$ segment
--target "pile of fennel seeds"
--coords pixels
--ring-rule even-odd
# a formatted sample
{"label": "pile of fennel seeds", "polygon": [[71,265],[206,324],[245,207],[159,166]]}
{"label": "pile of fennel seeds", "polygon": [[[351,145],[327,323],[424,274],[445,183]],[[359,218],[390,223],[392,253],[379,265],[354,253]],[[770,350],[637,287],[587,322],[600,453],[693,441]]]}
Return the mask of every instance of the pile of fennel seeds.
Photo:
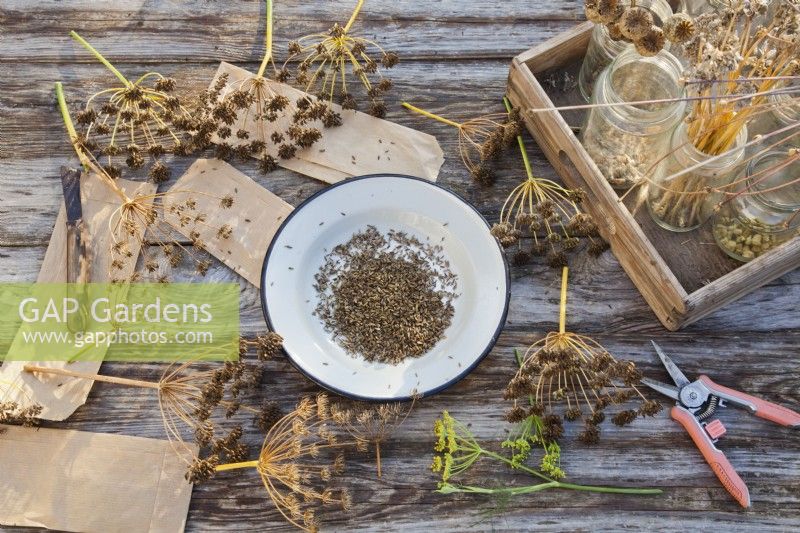
{"label": "pile of fennel seeds", "polygon": [[454,314],[453,302],[457,297],[457,276],[453,273],[440,245],[425,243],[401,231],[389,230],[385,235],[372,226],[367,226],[327,254],[315,278],[314,288],[318,296],[318,303],[314,312],[337,343],[349,354],[362,357],[367,361],[396,364],[410,357],[421,357],[443,338]]}

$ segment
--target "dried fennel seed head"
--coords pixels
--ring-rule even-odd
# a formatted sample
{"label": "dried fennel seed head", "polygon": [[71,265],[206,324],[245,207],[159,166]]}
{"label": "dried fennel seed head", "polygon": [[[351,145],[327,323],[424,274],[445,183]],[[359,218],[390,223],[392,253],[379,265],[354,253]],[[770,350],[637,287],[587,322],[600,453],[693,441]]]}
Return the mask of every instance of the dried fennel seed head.
{"label": "dried fennel seed head", "polygon": [[246,468],[255,468],[260,476],[267,495],[283,517],[291,524],[304,531],[315,532],[319,530],[319,516],[334,505],[348,512],[352,505],[352,497],[346,488],[337,487],[337,479],[344,473],[345,463],[343,448],[352,443],[339,441],[332,423],[328,396],[322,393],[313,398],[303,398],[292,411],[275,422],[267,432],[258,460],[235,463],[221,464],[214,458],[197,461],[193,468],[196,474],[206,478],[215,472]]}
{"label": "dried fennel seed head", "polygon": [[[228,75],[224,73],[218,77],[213,86],[201,94],[192,113],[193,130],[188,143],[196,152],[214,147],[214,156],[228,161],[235,157],[244,160],[252,157],[259,160],[259,168],[264,174],[277,169],[279,161],[295,158],[299,152],[317,143],[323,135],[323,129],[341,125],[343,119],[325,101],[309,95],[293,100],[275,90],[271,80],[261,76],[254,76],[228,84]],[[269,147],[273,147],[277,157],[269,154]]]}
{"label": "dried fennel seed head", "polygon": [[482,116],[462,123],[459,128],[459,151],[463,162],[474,180],[482,185],[490,185],[494,183],[495,175],[490,163],[499,159],[505,149],[515,144],[517,136],[522,132],[522,123],[518,109],[513,109],[508,113]]}
{"label": "dried fennel seed head", "polygon": [[193,434],[195,444],[200,448],[200,454],[187,472],[187,478],[194,482],[203,480],[198,469],[202,470],[202,461],[218,461],[222,458],[231,461],[239,461],[248,455],[248,448],[240,442],[243,430],[235,424],[228,433],[225,421],[232,418],[242,409],[254,414],[254,423],[258,423],[260,411],[242,404],[241,398],[244,392],[253,390],[259,386],[263,371],[261,367],[238,361],[228,361],[219,367],[209,367],[199,361],[187,361],[182,363],[174,363],[167,368],[158,383],[159,405],[168,439],[176,446],[191,452],[191,447],[185,442],[187,433]]}
{"label": "dried fennel seed head", "polygon": [[320,299],[313,313],[322,320],[325,328],[348,353],[361,356],[368,361],[396,364],[408,357],[418,357],[429,351],[444,335],[451,322],[454,312],[453,301],[457,296],[457,276],[453,274],[440,246],[427,244],[401,231],[391,230],[384,235],[372,225],[362,231],[355,233],[349,241],[336,247],[328,254],[315,278],[315,289]]}
{"label": "dried fennel seed head", "polygon": [[493,184],[495,180],[495,174],[491,164],[499,159],[505,149],[516,143],[517,137],[522,132],[522,121],[519,109],[509,108],[508,113],[500,113],[488,114],[460,122],[455,121],[413,105],[408,102],[403,102],[402,106],[413,112],[438,121],[444,124],[455,127],[458,131],[458,148],[462,161],[474,180],[479,184],[488,186]]}
{"label": "dried fennel seed head", "polygon": [[34,403],[27,405],[22,405],[15,401],[8,401],[0,399],[0,435],[6,430],[1,425],[21,425],[25,427],[34,427],[38,425],[38,418],[43,410],[42,406]]}
{"label": "dried fennel seed head", "polygon": [[[659,402],[645,398],[636,386],[640,384],[641,375],[633,362],[616,359],[601,346],[589,338],[569,332],[552,332],[529,348],[522,366],[506,387],[504,397],[515,402],[507,414],[508,421],[516,422],[530,415],[554,417],[553,422],[561,417],[570,422],[582,420],[586,426],[577,438],[586,444],[595,444],[599,437],[601,423],[606,419],[605,412],[610,405],[620,406],[639,402],[637,406],[617,412],[611,419],[615,425],[624,426],[641,417],[650,417],[660,412],[662,407]],[[529,407],[523,407],[530,399],[534,400]]]}
{"label": "dried fennel seed head", "polygon": [[136,170],[148,165],[148,176],[155,184],[169,180],[172,174],[164,156],[168,154],[182,155],[187,149],[180,138],[189,119],[189,111],[185,108],[181,99],[174,94],[177,82],[156,72],[148,72],[133,81],[127,78],[97,50],[73,30],[69,35],[87,50],[117,78],[117,84],[102,89],[90,97],[76,121],[82,130],[75,142],[84,150],[103,161],[102,170],[111,179],[120,178],[122,171],[121,160],[128,168]]}
{"label": "dried fennel seed head", "polygon": [[274,359],[283,349],[283,337],[275,332],[269,332],[252,339],[248,339],[244,337],[240,337],[239,344],[239,350],[240,358],[245,357],[251,347],[255,347],[259,361],[266,361]]}
{"label": "dried fennel seed head", "polygon": [[[109,227],[112,239],[110,247],[111,259],[109,267],[111,282],[115,283],[148,281],[165,283],[171,280],[170,271],[182,265],[186,259],[191,261],[198,275],[205,276],[212,264],[205,252],[205,244],[201,238],[200,229],[212,228],[208,221],[208,213],[201,208],[189,191],[170,191],[163,193],[136,196],[123,203],[113,218]],[[191,242],[191,246],[187,246],[172,237],[172,224],[166,221],[166,214],[176,219],[180,227],[185,229]],[[218,239],[230,239],[234,229],[225,224],[216,228]],[[223,210],[230,209],[234,203],[233,197],[228,195],[219,199],[219,208]],[[134,266],[140,254],[142,258],[142,268],[129,276],[122,275],[123,271]],[[138,254],[133,252],[138,249]]]}
{"label": "dried fennel seed head", "polygon": [[628,405],[637,401],[639,406],[618,412],[611,418],[614,424],[621,426],[629,424],[639,417],[655,416],[663,408],[659,402],[647,399],[636,386],[641,386],[641,373],[632,361],[618,360],[600,344],[589,337],[566,331],[567,285],[568,267],[562,270],[562,280],[558,331],[552,331],[531,345],[519,362],[520,368],[504,389],[504,398],[513,400],[513,406],[507,414],[509,422],[518,422],[529,416],[542,417],[552,439],[559,439],[563,431],[560,418],[573,422],[583,419],[585,426],[578,439],[585,444],[598,443],[601,423],[606,419],[605,410],[611,405]]}
{"label": "dried fennel seed head", "polygon": [[367,452],[372,448],[375,454],[377,477],[382,477],[381,447],[404,422],[414,407],[417,399],[416,394],[410,404],[395,403],[371,404],[358,404],[353,401],[349,404],[339,403],[331,403],[330,408],[331,420],[354,439],[356,448],[360,451]]}
{"label": "dried fennel seed head", "polygon": [[[391,80],[383,76],[381,69],[392,69],[400,60],[395,52],[385,50],[375,41],[357,35],[352,29],[365,0],[359,0],[348,22],[343,27],[336,23],[326,32],[307,35],[289,43],[289,56],[282,70],[283,72],[290,61],[299,60],[295,76],[296,85],[306,92],[312,93],[332,103],[336,101],[345,109],[356,109],[360,108],[358,98],[367,98],[367,113],[382,119],[386,114],[385,94],[392,88]],[[359,85],[362,90],[355,90]]]}
{"label": "dried fennel seed head", "polygon": [[591,216],[581,212],[579,205],[585,195],[581,189],[566,189],[552,181],[534,177],[530,177],[512,191],[501,211],[500,222],[492,226],[491,233],[508,253],[514,266],[522,266],[530,262],[533,257],[544,256],[548,265],[553,268],[561,268],[567,264],[569,254],[578,251],[581,240],[588,242],[586,249],[594,256],[601,255],[609,246],[600,236],[597,226]]}

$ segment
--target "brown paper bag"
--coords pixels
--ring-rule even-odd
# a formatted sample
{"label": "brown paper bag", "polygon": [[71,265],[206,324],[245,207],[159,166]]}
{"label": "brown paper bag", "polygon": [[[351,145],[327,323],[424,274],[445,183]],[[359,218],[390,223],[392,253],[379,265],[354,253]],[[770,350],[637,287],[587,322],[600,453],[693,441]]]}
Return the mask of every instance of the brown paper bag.
{"label": "brown paper bag", "polygon": [[5,431],[0,436],[0,525],[39,527],[69,531],[109,533],[114,532],[181,532],[185,526],[193,486],[184,479],[186,464],[168,441],[145,438],[76,431],[0,426]]}
{"label": "brown paper bag", "polygon": [[[255,286],[259,287],[264,257],[269,244],[280,225],[293,208],[287,203],[224,161],[213,159],[198,159],[179,179],[164,197],[167,208],[170,202],[180,203],[190,197],[196,201],[198,211],[208,214],[203,226],[191,227],[181,227],[178,215],[165,208],[165,220],[176,229],[188,237],[190,231],[198,231],[205,248],[217,258]],[[231,209],[221,209],[220,198],[228,194],[234,199]],[[229,238],[221,238],[217,233],[218,229],[226,224],[233,230]]]}
{"label": "brown paper bag", "polygon": [[[41,419],[59,421],[66,419],[80,406],[84,404],[94,382],[88,380],[67,378],[59,376],[34,376],[23,371],[23,366],[27,363],[20,361],[5,361],[0,369],[0,382],[9,385],[6,399],[25,405],[36,402],[43,407]],[[120,197],[96,175],[85,173],[81,180],[81,190],[83,217],[89,237],[89,249],[92,253],[90,280],[97,283],[110,281],[110,249],[112,237],[109,228],[109,220],[120,205]],[[65,283],[67,279],[66,266],[66,213],[62,203],[37,281],[41,283]],[[93,374],[99,370],[101,363],[93,361],[78,361],[73,363],[61,362],[37,363],[41,365],[62,368],[68,367],[74,371]],[[154,194],[156,186],[151,184],[118,179],[117,184],[130,196]],[[136,261],[130,261],[118,275],[125,278],[131,276]],[[137,257],[140,249],[133,244],[130,251]],[[16,337],[14,343],[21,342],[21,337]]]}
{"label": "brown paper bag", "polygon": [[[299,151],[296,158],[288,160],[277,158],[277,148],[268,141],[268,153],[278,159],[281,166],[328,183],[334,183],[353,176],[380,173],[404,174],[435,181],[444,159],[442,151],[435,137],[395,123],[352,110],[342,110],[340,106],[334,105],[334,110],[342,115],[343,123],[340,127],[324,129],[322,139],[309,148]],[[229,89],[238,87],[242,80],[253,77],[251,72],[222,61],[211,83],[212,87],[218,76],[227,72]],[[293,101],[307,94],[288,85],[269,80],[271,89]],[[252,119],[246,124],[241,120],[232,126],[233,131],[243,128],[251,132],[251,139],[258,139],[258,134]],[[285,131],[289,121],[289,117],[281,117],[275,123],[276,131]],[[225,141],[235,146],[239,142],[234,134]]]}

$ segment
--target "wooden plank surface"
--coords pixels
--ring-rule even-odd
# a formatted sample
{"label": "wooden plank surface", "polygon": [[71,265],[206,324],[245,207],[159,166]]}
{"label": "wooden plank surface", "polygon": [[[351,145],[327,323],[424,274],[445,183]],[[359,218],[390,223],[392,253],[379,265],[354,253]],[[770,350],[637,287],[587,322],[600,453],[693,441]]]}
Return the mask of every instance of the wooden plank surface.
{"label": "wooden plank surface", "polygon": [[[513,371],[513,352],[557,325],[558,274],[539,264],[512,268],[512,297],[508,323],[497,347],[469,377],[451,389],[423,402],[385,449],[384,478],[376,480],[368,457],[350,454],[348,481],[356,499],[351,515],[335,511],[323,517],[323,530],[396,531],[535,530],[556,531],[720,529],[726,531],[792,531],[800,525],[800,442],[794,433],[736,411],[723,413],[730,432],[721,445],[750,487],[754,508],[743,512],[728,496],[678,425],[663,415],[621,430],[606,425],[600,446],[588,448],[573,441],[578,429],[568,425],[564,448],[565,466],[574,482],[661,486],[665,495],[645,498],[546,492],[505,502],[478,497],[447,497],[433,493],[436,479],[429,471],[432,420],[444,408],[470,423],[480,439],[501,439],[505,433],[501,389]],[[57,168],[69,158],[69,147],[51,100],[52,82],[62,79],[72,101],[84,99],[110,81],[105,71],[68,40],[67,30],[79,30],[113,59],[121,70],[134,74],[156,69],[194,91],[204,87],[222,59],[251,68],[260,56],[263,7],[258,1],[169,0],[40,2],[0,0],[0,281],[35,280],[61,199]],[[454,130],[404,112],[396,103],[402,98],[457,118],[499,110],[511,57],[571,26],[582,15],[579,1],[561,0],[545,3],[515,0],[500,3],[441,1],[368,0],[361,23],[364,33],[405,58],[391,74],[396,86],[389,118],[438,136],[447,157],[439,182],[468,198],[489,220],[496,220],[502,200],[524,174],[520,157],[511,152],[500,166],[498,183],[489,189],[473,185],[457,159]],[[719,382],[788,405],[800,405],[800,271],[789,274],[676,334],[665,331],[610,253],[595,259],[583,254],[572,265],[569,313],[570,328],[593,336],[615,354],[635,360],[653,379],[667,379],[648,345],[655,338],[691,374],[706,372]],[[194,490],[188,530],[289,531],[263,496],[257,477],[230,473]],[[149,394],[96,383],[86,405],[60,427],[162,438],[157,401]],[[352,1],[276,3],[276,40],[281,48],[289,37],[325,29],[330,20],[346,19]],[[238,168],[294,206],[323,185],[285,170],[261,177],[252,162],[234,163]],[[298,393],[315,389],[285,361],[271,363],[261,393],[289,406]],[[248,334],[260,332],[265,327],[256,290],[217,262],[208,273],[209,280],[239,280],[242,288],[242,328]],[[159,376],[159,366],[104,365],[105,372],[146,379]],[[514,474],[479,464],[485,483],[512,482]],[[538,149],[531,143],[534,171],[548,177],[556,176]],[[181,280],[199,280],[188,270],[177,275]],[[176,168],[176,176],[192,162],[183,160]]]}

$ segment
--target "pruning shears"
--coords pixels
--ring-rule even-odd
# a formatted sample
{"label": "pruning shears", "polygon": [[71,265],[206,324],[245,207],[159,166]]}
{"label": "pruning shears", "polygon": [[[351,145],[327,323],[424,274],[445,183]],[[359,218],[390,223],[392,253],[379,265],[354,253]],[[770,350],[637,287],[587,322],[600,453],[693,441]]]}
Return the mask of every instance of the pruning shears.
{"label": "pruning shears", "polygon": [[750,507],[750,497],[748,488],[731,464],[723,452],[716,447],[716,443],[728,431],[719,419],[711,419],[718,408],[730,405],[750,411],[754,415],[781,425],[794,428],[800,427],[800,414],[787,408],[717,384],[705,375],[701,375],[694,381],[690,381],[676,365],[655,342],[651,341],[658,355],[675,384],[671,385],[642,377],[641,383],[675,400],[676,404],[671,410],[671,418],[680,423],[688,433],[722,484],[733,497],[744,507]]}

